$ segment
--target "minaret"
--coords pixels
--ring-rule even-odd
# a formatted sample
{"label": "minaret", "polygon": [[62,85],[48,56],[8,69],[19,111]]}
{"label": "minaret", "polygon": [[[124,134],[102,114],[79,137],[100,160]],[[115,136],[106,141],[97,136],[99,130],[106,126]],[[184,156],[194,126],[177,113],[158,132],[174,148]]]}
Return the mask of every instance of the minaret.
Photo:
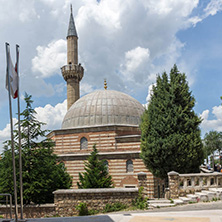
{"label": "minaret", "polygon": [[67,111],[72,105],[72,104],[76,102],[80,97],[79,83],[83,77],[84,71],[83,67],[79,64],[78,63],[78,38],[76,30],[72,12],[72,4],[71,6],[71,10],[69,24],[67,36],[67,65],[63,66],[61,69],[64,80],[67,82]]}

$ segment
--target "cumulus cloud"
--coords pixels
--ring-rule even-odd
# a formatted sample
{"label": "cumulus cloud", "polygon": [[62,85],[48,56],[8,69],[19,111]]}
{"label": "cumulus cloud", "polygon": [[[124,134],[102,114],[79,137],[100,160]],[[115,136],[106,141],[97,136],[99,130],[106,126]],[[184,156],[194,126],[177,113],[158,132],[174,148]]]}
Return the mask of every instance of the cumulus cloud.
{"label": "cumulus cloud", "polygon": [[[81,95],[91,92],[94,88],[103,88],[103,78],[107,79],[109,89],[120,90],[132,95],[138,95],[142,92],[147,92],[147,87],[155,82],[156,74],[169,71],[174,63],[181,64],[182,70],[189,73],[194,70],[196,63],[180,61],[185,44],[177,36],[178,31],[194,26],[208,16],[213,15],[221,11],[221,0],[211,0],[204,10],[195,13],[194,9],[198,6],[198,0],[132,0],[128,1],[122,0],[104,0],[100,1],[92,0],[80,0],[73,2],[73,9],[79,41],[79,60],[84,66],[85,71],[83,80],[81,82]],[[23,0],[19,1],[13,0],[2,0],[2,6],[0,10],[0,29],[2,30],[0,38],[1,42],[9,41],[13,46],[18,42],[21,46],[20,66],[21,80],[21,89],[30,93],[34,96],[44,100],[48,96],[55,100],[65,92],[65,83],[61,76],[60,67],[66,64],[66,39],[71,0],[42,0],[38,1],[32,0]],[[3,84],[1,84],[0,104],[7,99]],[[5,55],[3,47],[0,51],[0,61],[5,62]],[[53,115],[54,107],[47,106],[43,108]],[[59,125],[53,119],[51,128]],[[5,67],[0,65],[0,72],[5,73]],[[0,82],[5,82],[4,76],[0,75]],[[42,116],[48,115],[40,109]],[[193,76],[191,82],[196,82]],[[194,61],[195,55],[191,54]],[[43,121],[48,119],[44,117]]]}
{"label": "cumulus cloud", "polygon": [[83,80],[98,88],[98,78],[107,78],[109,85],[112,89],[121,90],[134,94],[134,93],[144,89],[155,81],[154,73],[160,73],[171,68],[177,61],[180,57],[184,44],[176,37],[176,33],[180,30],[194,25],[194,20],[190,20],[193,9],[197,7],[199,1],[167,0],[156,1],[152,0],[147,1],[143,0],[140,1],[134,0],[124,2],[112,0],[98,1],[84,1],[84,3],[79,9],[75,19],[79,37],[81,61],[84,63],[87,69]]}
{"label": "cumulus cloud", "polygon": [[[41,121],[42,122],[47,124],[43,126],[43,129],[50,129],[48,130],[60,129],[61,127],[62,121],[67,111],[67,100],[65,100],[61,103],[56,104],[58,105],[53,106],[49,104],[48,104],[43,107],[36,107],[35,110],[37,112],[36,116],[37,120]],[[3,130],[0,130],[0,152],[4,151],[2,150],[3,146],[2,143],[7,140],[10,139],[10,124],[7,124]],[[13,122],[14,124],[18,121],[17,120],[16,118],[13,118]]]}
{"label": "cumulus cloud", "polygon": [[[20,22],[24,23],[29,22],[34,19],[38,18],[38,15],[35,9],[34,3],[36,2],[33,0],[25,1],[27,0],[15,1],[1,0],[1,4],[2,6],[0,10],[0,21],[9,22],[13,20],[14,19],[19,21]],[[9,13],[10,11],[10,15],[9,17]]]}
{"label": "cumulus cloud", "polygon": [[[147,7],[155,13],[159,15],[165,16],[172,13],[173,12],[177,14],[177,13],[184,17],[189,16],[192,11],[195,7],[197,7],[199,0],[188,1],[178,0],[172,0],[174,1],[168,0],[161,0],[157,1],[155,0],[151,0],[149,1],[144,1],[145,6]],[[182,9],[181,7],[182,5]]]}
{"label": "cumulus cloud", "polygon": [[39,121],[46,123],[45,129],[46,128],[52,130],[61,128],[62,121],[67,111],[67,100],[65,100],[65,101],[54,106],[47,104],[46,106],[42,107],[36,107],[35,110],[37,112],[36,117]]}
{"label": "cumulus cloud", "polygon": [[[3,142],[10,139],[11,131],[11,127],[9,122],[2,131],[1,129],[0,132],[0,154],[3,150]],[[13,123],[16,123],[17,121],[17,119],[15,118],[13,118]]]}
{"label": "cumulus cloud", "polygon": [[49,77],[54,74],[55,71],[59,70],[60,67],[66,63],[66,41],[62,39],[59,40],[50,42],[46,47],[42,46],[39,46],[36,48],[37,52],[37,56],[35,56],[32,60],[32,70],[35,72],[39,72],[43,78]]}
{"label": "cumulus cloud", "polygon": [[157,85],[155,84],[151,84],[148,88],[148,94],[146,98],[147,104],[150,102],[152,94],[153,94],[153,87]]}
{"label": "cumulus cloud", "polygon": [[212,109],[212,113],[214,117],[213,119],[209,119],[210,110],[205,110],[201,113],[200,117],[202,118],[201,128],[204,133],[209,131],[211,130],[222,131],[222,106],[214,106]]}
{"label": "cumulus cloud", "polygon": [[[124,77],[131,79],[133,79],[137,73],[136,71],[141,70],[142,67],[141,66],[148,63],[149,57],[149,49],[145,48],[137,47],[136,48],[126,52],[125,55],[125,69],[121,72],[123,72]],[[122,64],[121,66],[123,66]]]}

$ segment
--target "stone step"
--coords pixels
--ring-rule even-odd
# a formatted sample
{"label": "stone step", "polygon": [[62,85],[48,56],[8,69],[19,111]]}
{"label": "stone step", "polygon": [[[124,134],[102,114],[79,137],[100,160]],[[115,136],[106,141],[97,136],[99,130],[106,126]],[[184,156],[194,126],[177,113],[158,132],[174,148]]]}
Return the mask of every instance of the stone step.
{"label": "stone step", "polygon": [[222,188],[209,188],[209,192],[210,191],[216,192],[216,197],[221,200],[222,200]]}
{"label": "stone step", "polygon": [[213,191],[208,191],[204,190],[202,191],[200,191],[208,196],[208,200],[211,201],[215,199],[216,197],[217,199],[217,193]]}
{"label": "stone step", "polygon": [[184,203],[188,203],[192,201],[192,199],[188,197],[180,197],[178,198],[184,202]]}
{"label": "stone step", "polygon": [[206,190],[203,190],[200,192],[205,193],[211,195],[216,195],[216,192],[214,191],[208,190],[210,191]]}
{"label": "stone step", "polygon": [[146,201],[150,204],[152,203],[156,204],[161,203],[169,203],[173,202],[167,199],[153,199],[151,200]]}
{"label": "stone step", "polygon": [[196,194],[199,200],[199,201],[203,202],[201,201],[208,201],[209,199],[208,200],[208,195],[206,193],[200,192],[195,192],[195,196]]}
{"label": "stone step", "polygon": [[187,197],[188,198],[192,200],[189,202],[197,202],[198,196],[194,194],[188,194]]}
{"label": "stone step", "polygon": [[179,199],[173,199],[173,203],[177,205],[181,205],[184,204],[183,200]]}
{"label": "stone step", "polygon": [[169,207],[176,206],[176,204],[172,203],[153,203],[148,206],[150,206],[155,208],[164,207]]}
{"label": "stone step", "polygon": [[222,193],[222,188],[209,188],[209,191],[217,192],[218,193]]}

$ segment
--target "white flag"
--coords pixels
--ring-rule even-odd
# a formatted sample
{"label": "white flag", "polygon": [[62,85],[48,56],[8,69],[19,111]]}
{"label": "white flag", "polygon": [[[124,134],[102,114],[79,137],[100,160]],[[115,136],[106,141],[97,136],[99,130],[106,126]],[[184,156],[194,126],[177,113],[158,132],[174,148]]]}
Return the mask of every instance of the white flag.
{"label": "white flag", "polygon": [[[10,89],[11,95],[14,99],[18,97],[18,75],[12,63],[11,56],[10,57],[10,52],[8,49],[8,65],[7,63],[8,70],[7,68],[8,72],[7,74],[9,75],[10,83]],[[6,89],[9,90],[8,78],[6,74]],[[17,64],[16,65],[17,67]]]}

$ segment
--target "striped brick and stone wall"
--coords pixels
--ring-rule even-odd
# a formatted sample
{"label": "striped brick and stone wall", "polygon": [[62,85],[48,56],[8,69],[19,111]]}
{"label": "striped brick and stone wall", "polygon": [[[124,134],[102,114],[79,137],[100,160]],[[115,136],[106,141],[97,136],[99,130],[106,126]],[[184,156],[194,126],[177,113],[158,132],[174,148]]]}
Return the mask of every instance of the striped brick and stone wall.
{"label": "striped brick and stone wall", "polygon": [[[130,188],[134,187],[138,187],[138,182],[137,173],[144,172],[147,176],[147,196],[150,198],[158,197],[158,188],[154,186],[160,185],[156,181],[151,172],[147,170],[140,156],[140,131],[138,127],[124,126],[100,126],[102,127],[76,128],[75,129],[59,130],[54,131],[49,135],[55,142],[55,147],[54,151],[65,164],[67,171],[73,178],[72,188],[77,188],[77,182],[79,179],[79,172],[84,172],[84,160],[85,162],[93,149],[95,143],[98,150],[100,158],[107,160],[109,173],[112,177],[115,187],[126,187]],[[88,141],[88,149],[80,149],[80,141],[84,136]],[[131,160],[133,163],[133,172],[127,172],[127,160]]]}

